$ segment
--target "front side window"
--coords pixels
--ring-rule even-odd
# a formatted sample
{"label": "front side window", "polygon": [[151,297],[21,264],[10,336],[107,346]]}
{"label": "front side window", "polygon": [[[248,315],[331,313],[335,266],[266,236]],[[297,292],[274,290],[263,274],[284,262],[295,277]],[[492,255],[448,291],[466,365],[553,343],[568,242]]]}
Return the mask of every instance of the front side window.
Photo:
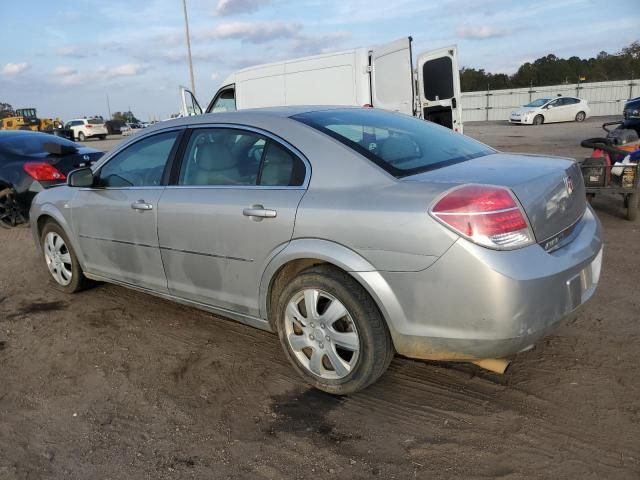
{"label": "front side window", "polygon": [[159,186],[168,160],[180,131],[172,131],[144,138],[135,143],[113,157],[101,168],[99,176],[99,184],[103,187],[128,187]]}
{"label": "front side window", "polygon": [[220,93],[214,102],[211,112],[214,113],[234,111],[236,110],[235,97],[235,92],[233,88],[224,90]]}
{"label": "front side window", "polygon": [[377,165],[398,178],[407,176],[495,153],[493,149],[470,138],[429,122],[405,115],[386,112],[374,109],[336,109],[310,112],[290,117],[316,129],[334,138],[367,158]]}
{"label": "front side window", "polygon": [[283,147],[257,133],[234,129],[220,128],[204,128],[194,130],[189,140],[181,167],[178,184],[186,186],[300,186],[304,181],[306,169],[303,162]]}

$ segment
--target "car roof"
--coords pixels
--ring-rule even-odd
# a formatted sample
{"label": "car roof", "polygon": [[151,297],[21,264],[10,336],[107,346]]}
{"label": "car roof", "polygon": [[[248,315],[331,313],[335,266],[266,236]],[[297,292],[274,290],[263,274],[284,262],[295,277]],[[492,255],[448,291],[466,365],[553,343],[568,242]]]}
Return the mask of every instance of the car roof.
{"label": "car roof", "polygon": [[317,111],[357,109],[361,109],[361,107],[346,106],[308,105],[292,106],[269,107],[246,109],[228,112],[209,113],[193,116],[189,116],[165,120],[148,127],[152,131],[171,127],[207,123],[241,123],[250,122],[252,118],[255,119],[267,117],[287,118],[295,115]]}
{"label": "car roof", "polygon": [[2,140],[19,136],[38,136],[42,137],[44,136],[51,137],[52,135],[46,133],[38,132],[30,130],[0,130],[0,140]]}

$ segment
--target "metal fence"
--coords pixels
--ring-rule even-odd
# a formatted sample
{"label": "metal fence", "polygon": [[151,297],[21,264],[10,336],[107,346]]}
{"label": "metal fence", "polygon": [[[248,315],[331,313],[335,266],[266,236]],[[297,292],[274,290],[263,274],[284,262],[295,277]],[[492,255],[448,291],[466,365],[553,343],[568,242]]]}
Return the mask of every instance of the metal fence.
{"label": "metal fence", "polygon": [[522,106],[537,98],[546,97],[554,97],[558,95],[579,97],[588,101],[592,116],[621,115],[624,102],[628,99],[640,96],[640,80],[622,80],[618,81],[555,85],[553,86],[467,92],[462,93],[463,121],[474,121],[507,120],[512,109]]}

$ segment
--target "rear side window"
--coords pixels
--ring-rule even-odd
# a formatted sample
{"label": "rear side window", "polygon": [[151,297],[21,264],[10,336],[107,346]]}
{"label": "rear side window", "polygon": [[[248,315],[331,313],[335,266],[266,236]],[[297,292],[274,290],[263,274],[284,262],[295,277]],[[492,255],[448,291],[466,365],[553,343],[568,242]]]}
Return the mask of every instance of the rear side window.
{"label": "rear side window", "polygon": [[392,113],[373,109],[352,109],[340,109],[310,112],[291,117],[334,138],[367,158],[377,165],[398,178],[415,174],[494,153],[493,149],[470,138],[429,122],[405,115]]}
{"label": "rear side window", "polygon": [[441,99],[446,99],[454,97],[454,87],[452,62],[451,58],[447,56],[428,61],[423,64],[424,93],[425,99],[434,101]]}
{"label": "rear side window", "polygon": [[186,186],[270,186],[274,187],[301,186],[304,182],[306,171],[305,165],[299,158],[277,143],[257,133],[234,129],[220,128],[205,128],[194,130],[189,140],[181,167],[178,184]]}

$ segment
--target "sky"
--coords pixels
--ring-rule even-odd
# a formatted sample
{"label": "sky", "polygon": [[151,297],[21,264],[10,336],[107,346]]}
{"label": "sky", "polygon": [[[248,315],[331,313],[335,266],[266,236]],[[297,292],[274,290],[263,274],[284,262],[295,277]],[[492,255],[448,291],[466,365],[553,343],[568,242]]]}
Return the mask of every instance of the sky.
{"label": "sky", "polygon": [[[244,67],[280,60],[384,43],[412,35],[414,58],[422,51],[457,43],[460,65],[494,72],[514,73],[519,65],[550,53],[563,57],[592,57],[602,50],[613,54],[640,37],[640,0],[351,0],[187,0],[196,92],[201,105],[206,106],[227,74]],[[182,0],[83,0],[67,1],[35,0],[0,0],[0,102],[9,102],[14,108],[36,107],[40,116],[68,119],[131,109],[140,120],[163,119],[179,111],[178,85],[189,85]]]}

